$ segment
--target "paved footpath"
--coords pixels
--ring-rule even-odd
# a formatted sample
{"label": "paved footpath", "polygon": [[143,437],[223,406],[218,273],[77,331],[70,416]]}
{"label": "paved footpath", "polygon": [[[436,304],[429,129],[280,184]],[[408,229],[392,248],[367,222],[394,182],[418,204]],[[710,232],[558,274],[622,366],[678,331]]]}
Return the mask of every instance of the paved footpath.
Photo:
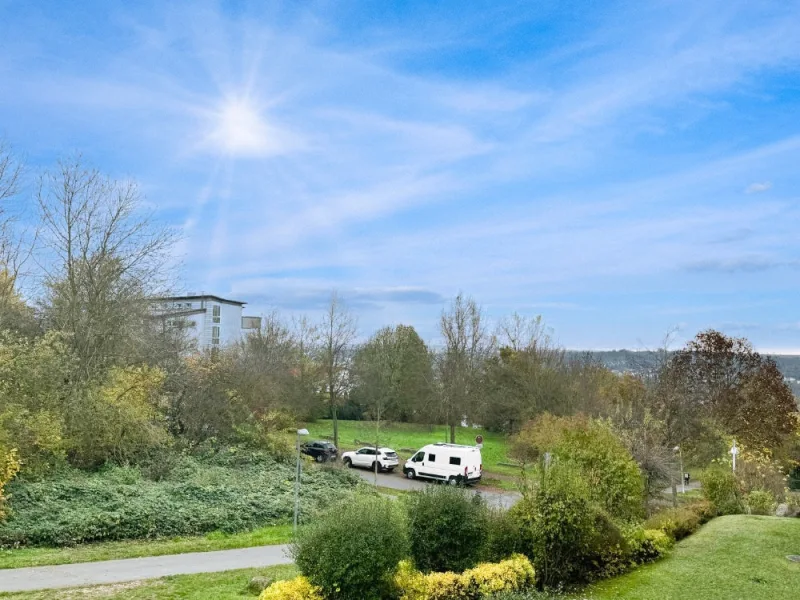
{"label": "paved footpath", "polygon": [[254,568],[291,563],[287,545],[273,545],[231,550],[204,552],[64,565],[0,570],[0,592],[25,591],[54,588],[79,587],[157,578],[172,575],[227,571],[235,569]]}

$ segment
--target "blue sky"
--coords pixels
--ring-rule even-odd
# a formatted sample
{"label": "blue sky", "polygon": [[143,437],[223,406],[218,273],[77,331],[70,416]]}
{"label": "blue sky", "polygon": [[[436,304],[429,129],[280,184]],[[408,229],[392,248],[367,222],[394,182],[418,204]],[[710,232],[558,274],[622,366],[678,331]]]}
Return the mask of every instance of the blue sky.
{"label": "blue sky", "polygon": [[358,313],[364,336],[383,324],[413,323],[427,340],[435,343],[438,314],[459,289],[476,297],[493,320],[512,311],[543,316],[558,341],[570,348],[656,347],[669,329],[679,327],[678,342],[709,326],[750,338],[761,351],[800,351],[800,117],[800,3],[794,2],[284,2],[28,2],[0,0],[0,131],[35,171],[76,150],[109,175],[138,179],[157,218],[184,233],[176,255],[184,263],[178,287],[248,300],[251,311],[317,312],[335,287]]}

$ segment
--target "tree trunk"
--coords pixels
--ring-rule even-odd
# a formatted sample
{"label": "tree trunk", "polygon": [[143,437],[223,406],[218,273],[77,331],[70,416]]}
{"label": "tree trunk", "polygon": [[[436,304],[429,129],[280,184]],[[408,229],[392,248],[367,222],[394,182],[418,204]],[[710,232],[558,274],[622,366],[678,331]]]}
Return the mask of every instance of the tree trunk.
{"label": "tree trunk", "polygon": [[455,445],[455,441],[456,437],[455,436],[456,426],[453,422],[450,425],[450,443]]}
{"label": "tree trunk", "polygon": [[336,405],[332,402],[331,409],[333,422],[334,438],[334,445],[338,450],[339,446],[338,421],[337,414],[337,409]]}
{"label": "tree trunk", "polygon": [[673,508],[678,508],[678,502],[677,485],[673,478],[671,485],[673,504]]}

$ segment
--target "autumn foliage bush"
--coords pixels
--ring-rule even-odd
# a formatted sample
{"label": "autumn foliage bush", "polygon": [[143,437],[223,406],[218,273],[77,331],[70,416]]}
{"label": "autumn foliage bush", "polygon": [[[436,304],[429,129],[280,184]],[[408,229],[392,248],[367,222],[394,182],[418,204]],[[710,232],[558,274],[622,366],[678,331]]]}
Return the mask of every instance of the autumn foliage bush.
{"label": "autumn foliage bush", "polygon": [[545,414],[527,425],[512,441],[512,454],[520,456],[543,458],[546,452],[552,461],[568,464],[579,472],[581,477],[586,482],[590,500],[602,507],[615,518],[626,520],[636,519],[643,514],[644,485],[642,474],[636,462],[622,442],[605,422],[581,416],[561,417]]}
{"label": "autumn foliage bush", "polygon": [[401,562],[395,576],[394,583],[401,600],[476,600],[500,593],[521,591],[533,585],[535,581],[535,571],[529,559],[522,555],[515,555],[508,559],[497,563],[483,563],[461,573],[449,572],[435,572],[424,574],[416,570],[410,561]]}
{"label": "autumn foliage bush", "polygon": [[7,513],[6,502],[6,497],[4,494],[4,489],[6,485],[16,474],[20,468],[20,464],[17,456],[16,449],[6,450],[0,447],[0,522],[4,519]]}

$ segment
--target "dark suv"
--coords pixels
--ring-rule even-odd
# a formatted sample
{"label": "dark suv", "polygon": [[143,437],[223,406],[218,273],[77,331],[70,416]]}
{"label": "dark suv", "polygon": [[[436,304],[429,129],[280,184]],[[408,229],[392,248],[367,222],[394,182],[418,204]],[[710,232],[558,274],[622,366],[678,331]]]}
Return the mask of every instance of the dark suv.
{"label": "dark suv", "polygon": [[301,448],[301,452],[313,458],[318,462],[324,462],[337,459],[338,450],[332,443],[324,441],[314,441],[304,444]]}

